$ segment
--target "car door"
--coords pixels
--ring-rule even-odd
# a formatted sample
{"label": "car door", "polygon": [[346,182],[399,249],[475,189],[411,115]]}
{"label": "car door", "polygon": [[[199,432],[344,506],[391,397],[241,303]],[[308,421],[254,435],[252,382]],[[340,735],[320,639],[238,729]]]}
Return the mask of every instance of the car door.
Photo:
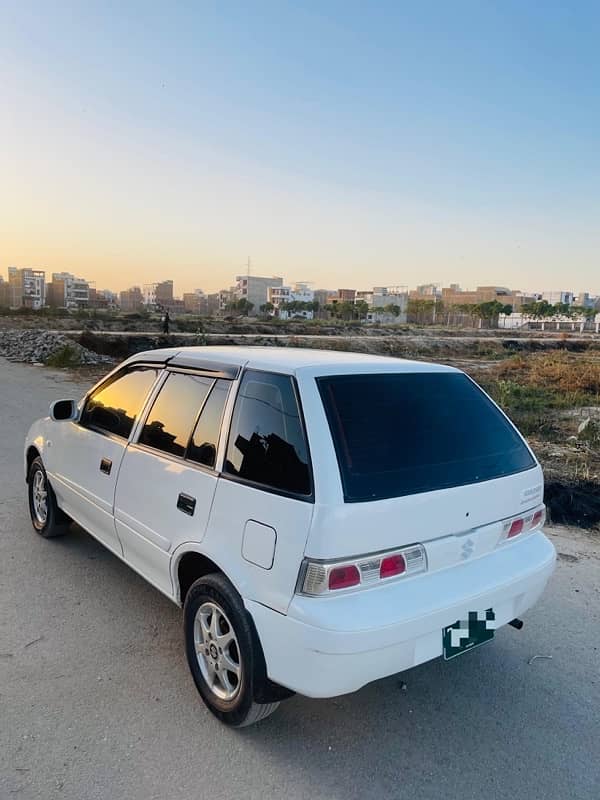
{"label": "car door", "polygon": [[170,369],[154,400],[134,442],[129,445],[120,470],[115,499],[115,522],[126,561],[152,583],[168,595],[173,594],[170,572],[170,554],[182,542],[200,542],[204,536],[217,482],[216,457],[222,417],[231,381],[195,372]]}
{"label": "car door", "polygon": [[137,366],[111,376],[88,396],[77,421],[58,423],[53,430],[48,466],[51,481],[60,505],[72,518],[114,552],[122,556],[122,550],[115,528],[113,510],[116,480],[133,426],[159,373],[157,367]]}

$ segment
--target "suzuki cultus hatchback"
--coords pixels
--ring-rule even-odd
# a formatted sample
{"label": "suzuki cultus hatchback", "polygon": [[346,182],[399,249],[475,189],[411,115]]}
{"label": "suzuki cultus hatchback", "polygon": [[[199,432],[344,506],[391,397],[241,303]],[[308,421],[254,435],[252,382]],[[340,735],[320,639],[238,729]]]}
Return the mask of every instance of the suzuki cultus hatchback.
{"label": "suzuki cultus hatchback", "polygon": [[56,536],[74,520],[183,609],[186,654],[193,678],[206,705],[222,722],[240,727],[264,718],[294,691],[318,699],[352,692],[370,682],[441,656],[451,659],[492,638],[497,627],[512,623],[538,600],[554,568],[555,550],[542,531],[545,518],[542,471],[533,453],[510,421],[468,376],[450,367],[362,355],[303,349],[200,347],[149,351],[126,360],[79,401],[60,400],[51,405],[50,416],[35,423],[26,438],[25,463],[32,523],[42,537]]}

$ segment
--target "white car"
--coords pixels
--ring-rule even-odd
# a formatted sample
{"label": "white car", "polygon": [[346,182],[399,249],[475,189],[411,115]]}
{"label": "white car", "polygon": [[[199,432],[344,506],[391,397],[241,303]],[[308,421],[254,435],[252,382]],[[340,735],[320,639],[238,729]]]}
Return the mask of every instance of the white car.
{"label": "white car", "polygon": [[238,727],[263,719],[294,691],[317,699],[352,692],[368,683],[438,657],[452,658],[492,638],[495,629],[508,623],[521,627],[518,617],[538,600],[555,565],[555,550],[541,530],[545,519],[542,470],[533,453],[511,422],[467,375],[451,367],[347,353],[287,348],[197,347],[148,351],[129,358],[79,401],[60,400],[51,405],[50,416],[33,423],[26,440],[25,463],[33,527],[45,538],[64,532],[73,519],[183,609],[186,654],[196,686],[209,709],[223,722]]}

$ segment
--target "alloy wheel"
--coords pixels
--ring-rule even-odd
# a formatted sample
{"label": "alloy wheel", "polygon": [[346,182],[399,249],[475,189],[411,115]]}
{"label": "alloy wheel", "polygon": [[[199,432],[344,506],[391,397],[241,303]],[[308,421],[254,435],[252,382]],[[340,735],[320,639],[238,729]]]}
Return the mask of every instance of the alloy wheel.
{"label": "alloy wheel", "polygon": [[194,619],[194,644],[199,666],[203,677],[211,691],[221,700],[232,701],[241,689],[242,667],[239,645],[232,625],[223,609],[214,601],[207,601],[200,606]]}
{"label": "alloy wheel", "polygon": [[32,496],[33,509],[36,520],[41,526],[45,525],[48,517],[48,495],[46,478],[41,469],[37,469],[33,477]]}

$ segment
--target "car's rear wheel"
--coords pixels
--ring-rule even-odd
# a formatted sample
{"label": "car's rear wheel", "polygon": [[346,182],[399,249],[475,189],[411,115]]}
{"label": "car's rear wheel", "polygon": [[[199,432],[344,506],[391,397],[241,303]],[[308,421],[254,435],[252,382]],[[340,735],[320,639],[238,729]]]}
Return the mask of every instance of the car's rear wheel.
{"label": "car's rear wheel", "polygon": [[267,682],[260,643],[239,595],[225,576],[217,573],[202,577],[194,583],[187,594],[184,607],[184,627],[187,658],[197,689],[211,712],[226,724],[235,727],[247,726],[263,719],[276,709],[280,702],[256,702],[264,697]]}
{"label": "car's rear wheel", "polygon": [[34,529],[45,538],[51,538],[62,535],[68,530],[69,519],[58,507],[54,493],[50,484],[41,458],[37,456],[31,463],[28,475],[28,492],[30,516]]}

